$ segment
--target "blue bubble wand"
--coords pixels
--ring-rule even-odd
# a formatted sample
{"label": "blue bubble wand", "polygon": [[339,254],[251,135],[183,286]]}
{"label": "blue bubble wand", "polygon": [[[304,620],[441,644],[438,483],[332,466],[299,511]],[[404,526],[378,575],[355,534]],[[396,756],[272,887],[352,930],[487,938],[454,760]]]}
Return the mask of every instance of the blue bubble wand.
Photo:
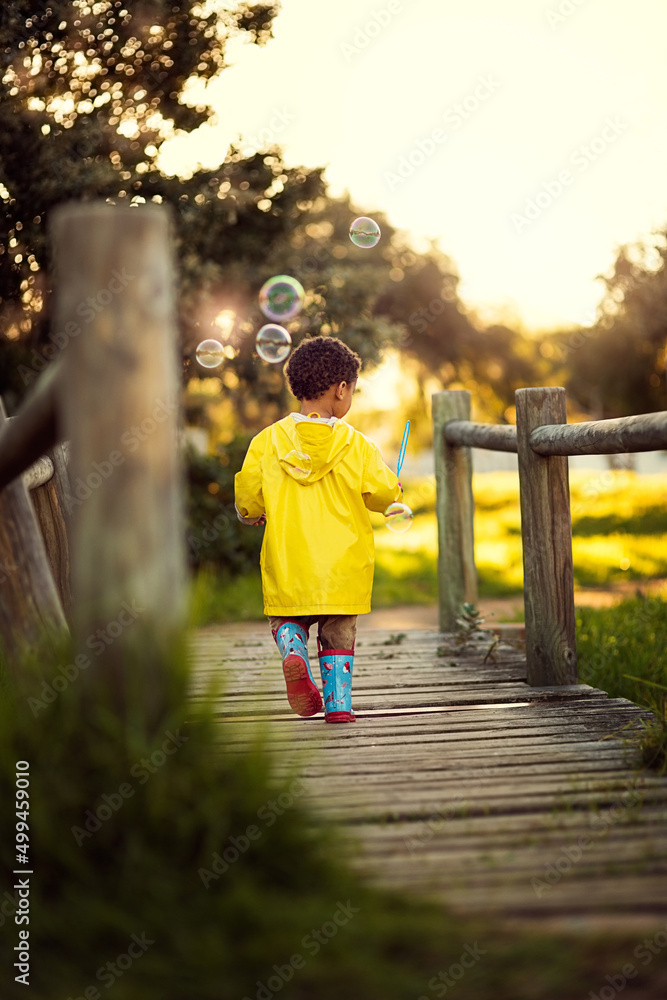
{"label": "blue bubble wand", "polygon": [[[392,531],[403,532],[407,530],[411,527],[413,515],[412,511],[406,504],[399,502],[392,502],[384,512],[387,525]],[[399,453],[397,465],[397,476],[399,475],[404,461],[407,444],[410,428],[410,422],[408,419],[404,432]],[[402,495],[402,487],[399,480],[399,485]]]}
{"label": "blue bubble wand", "polygon": [[399,454],[397,465],[397,476],[399,475],[403,464],[410,430],[410,419],[406,423]]}

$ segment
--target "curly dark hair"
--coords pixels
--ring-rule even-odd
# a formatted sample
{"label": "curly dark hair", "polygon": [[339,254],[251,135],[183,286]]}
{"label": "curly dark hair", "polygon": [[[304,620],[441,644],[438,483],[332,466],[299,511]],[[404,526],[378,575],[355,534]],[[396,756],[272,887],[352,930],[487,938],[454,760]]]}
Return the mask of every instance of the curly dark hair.
{"label": "curly dark hair", "polygon": [[318,336],[305,339],[293,352],[284,370],[292,393],[298,401],[319,399],[332,386],[344,381],[350,383],[357,378],[362,364],[360,356],[353,351],[337,338],[329,336]]}

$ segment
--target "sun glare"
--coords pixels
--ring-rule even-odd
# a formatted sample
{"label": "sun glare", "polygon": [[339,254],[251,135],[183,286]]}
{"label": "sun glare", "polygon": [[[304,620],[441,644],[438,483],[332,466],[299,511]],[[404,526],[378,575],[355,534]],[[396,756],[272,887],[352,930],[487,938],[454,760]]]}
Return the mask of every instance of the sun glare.
{"label": "sun glare", "polygon": [[418,245],[435,238],[456,264],[461,276],[460,293],[468,306],[489,316],[513,315],[524,328],[537,329],[564,323],[589,322],[603,290],[596,276],[609,270],[619,246],[644,235],[667,220],[664,178],[667,167],[667,83],[663,77],[661,44],[667,30],[667,9],[660,0],[650,0],[630,13],[623,0],[573,5],[568,17],[526,0],[503,4],[482,0],[470,8],[444,9],[439,0],[423,0],[418,7],[394,1],[381,8],[340,0],[335,9],[306,0],[285,0],[274,26],[275,39],[263,48],[232,42],[228,51],[230,67],[206,88],[192,82],[187,102],[210,101],[217,117],[188,138],[177,137],[162,149],[160,163],[169,173],[189,172],[197,162],[214,168],[234,141],[248,152],[280,145],[288,165],[324,166],[333,195],[349,190],[362,215],[382,211]]}
{"label": "sun glare", "polygon": [[224,338],[228,338],[231,334],[233,330],[236,318],[236,314],[233,310],[225,309],[220,312],[214,320],[214,325],[220,330],[220,335]]}

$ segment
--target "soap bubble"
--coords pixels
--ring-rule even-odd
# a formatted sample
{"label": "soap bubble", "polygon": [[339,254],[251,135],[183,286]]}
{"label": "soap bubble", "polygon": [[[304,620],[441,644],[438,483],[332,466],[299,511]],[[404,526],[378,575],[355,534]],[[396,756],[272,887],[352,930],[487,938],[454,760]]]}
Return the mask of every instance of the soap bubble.
{"label": "soap bubble", "polygon": [[213,339],[208,339],[203,341],[197,346],[195,355],[198,362],[202,367],[209,368],[214,368],[220,365],[225,359],[223,345],[219,342]]}
{"label": "soap bubble", "polygon": [[377,245],[381,236],[381,232],[377,223],[373,220],[367,217],[361,217],[354,220],[350,227],[349,233],[351,241],[357,246],[363,248],[371,248]]}
{"label": "soap bubble", "polygon": [[397,533],[403,533],[407,531],[411,528],[413,521],[413,512],[409,506],[400,502],[394,502],[388,506],[384,513],[386,520],[386,526],[391,530]]}
{"label": "soap bubble", "polygon": [[295,450],[293,450],[286,454],[282,461],[289,466],[288,472],[294,479],[304,480],[308,478],[312,470],[312,458],[306,453]]}
{"label": "soap bubble", "polygon": [[256,351],[260,358],[269,363],[279,363],[285,360],[290,353],[292,341],[289,332],[281,326],[273,324],[267,324],[260,329],[256,338]]}
{"label": "soap bubble", "polygon": [[302,310],[305,293],[302,284],[296,279],[286,275],[278,275],[268,280],[263,286],[259,294],[259,305],[261,310],[267,318],[276,321],[287,321],[295,317]]}

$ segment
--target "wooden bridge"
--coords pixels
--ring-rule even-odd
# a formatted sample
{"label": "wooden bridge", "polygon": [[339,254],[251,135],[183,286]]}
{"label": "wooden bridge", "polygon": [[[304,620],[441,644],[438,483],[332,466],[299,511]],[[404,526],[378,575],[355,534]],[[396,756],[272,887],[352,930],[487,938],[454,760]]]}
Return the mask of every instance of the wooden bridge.
{"label": "wooden bridge", "polygon": [[[219,707],[225,753],[241,753],[264,725],[280,771],[296,769],[304,775],[307,798],[316,816],[344,825],[354,846],[351,861],[379,884],[435,896],[460,913],[495,913],[507,921],[534,923],[536,918],[566,927],[641,924],[650,928],[667,913],[667,779],[639,769],[636,745],[628,739],[649,713],[631,703],[578,683],[567,455],[651,450],[667,445],[667,412],[567,425],[564,389],[547,387],[517,390],[517,426],[489,426],[470,421],[470,393],[453,391],[433,395],[440,593],[440,631],[411,630],[399,645],[387,630],[363,631],[358,640],[353,690],[358,722],[354,726],[326,727],[318,717],[305,721],[291,715],[284,694],[279,658],[267,629],[253,634],[216,627],[203,630],[192,640],[196,698],[215,674],[224,676],[225,689]],[[478,643],[462,649],[452,631],[464,603],[477,601],[473,527],[471,446],[518,452],[524,573],[525,652],[502,644],[489,664]]]}
{"label": "wooden bridge", "polygon": [[223,677],[224,691],[216,708],[221,724],[222,753],[243,753],[263,730],[273,752],[277,773],[302,773],[308,802],[319,819],[337,821],[348,833],[352,863],[379,885],[402,888],[438,899],[457,912],[502,915],[504,924],[539,920],[571,929],[582,926],[637,925],[652,928],[667,911],[667,780],[636,769],[636,754],[617,734],[647,714],[635,705],[584,685],[537,687],[526,684],[526,655],[504,642],[495,650],[496,662],[483,665],[488,639],[461,651],[453,634],[413,629],[398,646],[388,631],[365,628],[360,618],[353,695],[357,724],[343,727],[325,726],[322,715],[302,720],[291,713],[285,697],[279,655],[266,626],[206,627],[192,636],[193,700],[199,699],[213,679]]}
{"label": "wooden bridge", "polygon": [[[461,912],[494,912],[521,921],[655,923],[667,900],[667,780],[636,769],[637,758],[618,735],[622,727],[641,722],[640,708],[577,683],[567,454],[644,450],[667,447],[667,412],[567,426],[563,388],[528,388],[517,390],[517,427],[490,427],[470,421],[470,395],[446,391],[433,397],[440,569],[440,631],[411,630],[404,642],[394,643],[387,631],[361,629],[355,662],[354,702],[359,718],[354,726],[332,727],[293,716],[285,700],[280,663],[267,627],[206,628],[192,636],[193,699],[200,698],[211,675],[224,678],[226,688],[218,706],[223,754],[241,753],[265,726],[278,770],[300,770],[315,817],[342,822],[355,845],[351,862],[381,883],[435,895]],[[58,263],[54,332],[66,346],[11,422],[0,412],[0,637],[10,669],[21,671],[22,656],[52,632],[70,632],[78,656],[90,654],[90,637],[115,624],[121,607],[135,600],[142,609],[131,629],[118,631],[82,678],[94,697],[110,688],[119,713],[135,698],[158,720],[166,697],[168,662],[185,624],[186,590],[183,482],[179,459],[177,326],[168,218],[155,207],[124,211],[106,205],[79,205],[60,210],[53,225],[54,258]],[[476,600],[470,449],[475,444],[519,453],[526,623],[526,653],[501,644],[490,664],[478,647],[458,650],[451,631],[463,602]],[[46,452],[51,456],[52,481],[21,475]],[[148,651],[142,672],[127,669],[134,655]],[[92,298],[97,307],[82,325],[81,306]],[[67,469],[62,440],[71,443]]]}

